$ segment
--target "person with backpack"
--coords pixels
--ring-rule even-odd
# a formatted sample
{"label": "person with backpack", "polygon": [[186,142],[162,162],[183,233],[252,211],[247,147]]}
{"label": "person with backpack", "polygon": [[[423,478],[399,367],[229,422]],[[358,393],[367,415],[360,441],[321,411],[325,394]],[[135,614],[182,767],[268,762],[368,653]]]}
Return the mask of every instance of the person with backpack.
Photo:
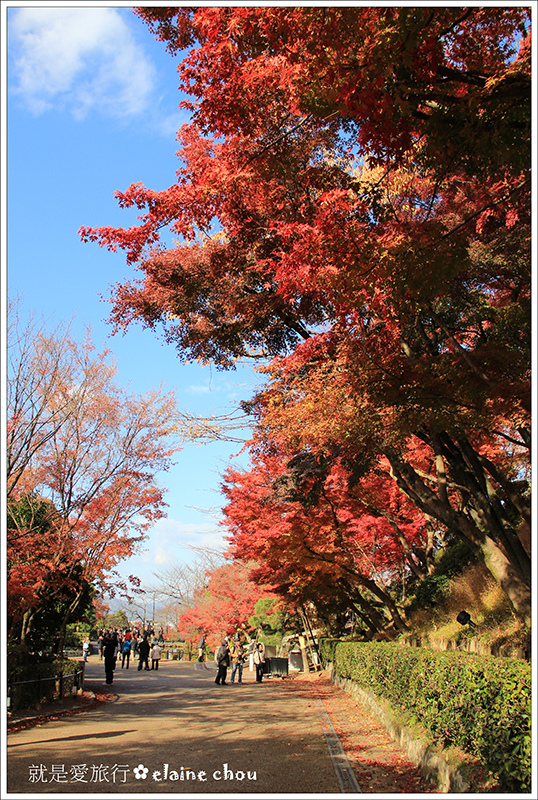
{"label": "person with backpack", "polygon": [[122,662],[121,666],[123,669],[126,662],[126,669],[130,668],[129,667],[129,663],[131,652],[131,642],[129,639],[125,639],[123,643],[121,652],[122,654]]}
{"label": "person with backpack", "polygon": [[227,685],[226,681],[227,669],[230,663],[230,652],[227,641],[223,640],[222,644],[216,650],[215,658],[218,668],[218,672],[215,681],[216,685]]}

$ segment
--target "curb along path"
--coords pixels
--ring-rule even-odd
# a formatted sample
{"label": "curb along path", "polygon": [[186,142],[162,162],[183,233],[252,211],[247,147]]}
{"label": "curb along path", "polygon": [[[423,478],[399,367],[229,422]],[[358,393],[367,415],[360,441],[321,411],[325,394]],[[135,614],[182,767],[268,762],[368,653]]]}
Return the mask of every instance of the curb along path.
{"label": "curb along path", "polygon": [[113,793],[264,794],[330,794],[367,792],[433,792],[431,785],[421,782],[419,770],[408,764],[413,773],[413,789],[408,776],[389,766],[388,786],[375,789],[365,770],[358,769],[363,755],[352,748],[357,724],[363,711],[353,714],[355,703],[323,677],[301,676],[284,680],[273,678],[256,685],[254,676],[246,671],[243,685],[216,686],[213,670],[186,662],[163,662],[159,671],[116,670],[113,686],[105,686],[103,662],[94,657],[87,664],[87,688],[95,691],[98,699],[105,693],[114,693],[113,702],[96,702],[80,713],[56,716],[46,723],[8,732],[7,791],[28,796],[47,794]]}
{"label": "curb along path", "polygon": [[358,784],[354,773],[330,718],[321,699],[317,690],[315,690],[317,697],[314,702],[321,718],[323,731],[339,784],[342,792],[347,793],[360,793],[360,788]]}

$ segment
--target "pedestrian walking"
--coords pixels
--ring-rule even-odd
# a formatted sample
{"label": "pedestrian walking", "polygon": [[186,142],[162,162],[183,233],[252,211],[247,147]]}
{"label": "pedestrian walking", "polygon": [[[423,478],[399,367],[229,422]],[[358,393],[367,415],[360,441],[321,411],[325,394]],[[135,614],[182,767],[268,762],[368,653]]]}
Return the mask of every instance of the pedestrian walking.
{"label": "pedestrian walking", "polygon": [[203,662],[204,658],[205,636],[203,633],[199,640],[198,645],[198,662]]}
{"label": "pedestrian walking", "polygon": [[260,642],[256,642],[254,650],[253,659],[256,670],[256,682],[262,682],[263,677],[263,673],[265,658],[265,646]]}
{"label": "pedestrian walking", "polygon": [[121,651],[122,655],[122,670],[124,667],[129,670],[129,663],[131,652],[131,640],[125,639],[123,643]]}
{"label": "pedestrian walking", "polygon": [[114,633],[110,633],[105,635],[103,642],[104,668],[105,668],[105,679],[107,684],[113,684],[113,674],[116,666],[117,644],[117,639]]}
{"label": "pedestrian walking", "polygon": [[148,661],[150,652],[150,645],[147,636],[143,636],[145,637],[139,645],[139,662],[138,669],[139,671],[143,669],[149,670],[149,665]]}
{"label": "pedestrian walking", "polygon": [[242,683],[243,666],[246,658],[245,650],[242,644],[238,641],[235,641],[231,651],[231,662],[232,664],[231,681],[233,685],[237,672],[238,678],[238,683]]}
{"label": "pedestrian walking", "polygon": [[151,650],[150,657],[151,655],[152,664],[151,669],[158,670],[159,666],[159,661],[161,657],[161,648],[157,642],[154,642]]}
{"label": "pedestrian walking", "polygon": [[90,648],[89,640],[87,637],[84,641],[83,646],[83,662],[87,662],[88,657]]}
{"label": "pedestrian walking", "polygon": [[226,683],[227,669],[230,663],[230,652],[227,641],[223,640],[222,644],[216,649],[215,658],[218,668],[218,672],[215,681],[216,685],[227,685]]}

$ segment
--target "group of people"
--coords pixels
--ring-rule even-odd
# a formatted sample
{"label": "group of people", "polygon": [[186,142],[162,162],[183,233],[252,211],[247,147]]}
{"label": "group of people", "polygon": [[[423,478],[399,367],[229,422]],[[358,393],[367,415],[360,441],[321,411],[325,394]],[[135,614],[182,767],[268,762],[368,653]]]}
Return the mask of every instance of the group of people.
{"label": "group of people", "polygon": [[[121,655],[121,668],[129,669],[130,656],[138,654],[138,670],[158,669],[162,651],[157,639],[150,643],[148,632],[144,634],[141,641],[128,628],[122,635],[115,629],[110,629],[99,636],[101,658],[104,658],[105,678],[107,684],[113,684],[113,674],[117,664],[117,660]],[[150,657],[152,663],[150,669],[149,664]]]}
{"label": "group of people", "polygon": [[111,628],[98,631],[98,638],[100,657],[103,658],[103,653],[104,639],[105,635],[111,633],[115,635],[119,646],[120,652],[123,653],[123,646],[128,642],[129,644],[127,648],[128,654],[134,657],[138,654],[139,648],[145,638],[155,641],[160,645],[164,645],[164,635],[162,627],[157,634],[153,628],[150,626],[146,628],[126,628],[122,630],[115,628]]}
{"label": "group of people", "polygon": [[234,636],[232,642],[227,635],[222,643],[217,649],[215,653],[215,660],[217,664],[218,670],[215,682],[218,685],[226,685],[227,671],[230,666],[232,667],[230,682],[233,684],[237,674],[237,682],[242,684],[243,669],[244,663],[251,654],[256,671],[256,682],[262,682],[263,676],[265,657],[265,647],[262,642],[255,641],[250,643],[247,648],[243,643],[239,633]]}
{"label": "group of people", "polygon": [[[138,656],[138,670],[158,670],[162,651],[159,639],[155,638],[150,642],[150,632],[127,629],[121,632],[116,628],[98,632],[100,656],[104,661],[106,684],[112,684],[114,672],[121,656],[121,668],[129,669],[130,658]],[[227,635],[215,652],[215,659],[218,669],[215,681],[216,685],[227,685],[228,669],[231,665],[230,683],[234,684],[237,677],[237,683],[243,683],[243,669],[246,661],[251,655],[256,672],[256,682],[261,683],[263,679],[265,656],[265,645],[258,641],[243,642],[243,631],[237,631],[232,640]],[[205,635],[203,634],[198,643],[199,655],[198,660],[203,662],[205,649]]]}

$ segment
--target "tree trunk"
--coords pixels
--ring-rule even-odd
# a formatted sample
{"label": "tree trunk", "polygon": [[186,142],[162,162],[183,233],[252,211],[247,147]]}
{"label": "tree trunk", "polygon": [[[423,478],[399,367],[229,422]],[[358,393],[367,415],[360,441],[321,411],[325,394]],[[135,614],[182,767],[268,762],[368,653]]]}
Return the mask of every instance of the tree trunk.
{"label": "tree trunk", "polygon": [[529,588],[521,579],[499,546],[487,535],[481,548],[486,566],[494,578],[504,590],[511,602],[516,614],[529,626],[531,621],[531,592]]}
{"label": "tree trunk", "polygon": [[373,505],[367,503],[366,507],[373,515],[385,519],[391,527],[391,534],[393,539],[401,546],[407,563],[413,573],[420,581],[424,581],[428,575],[428,571],[421,564],[417,563],[417,558],[420,559],[420,555],[416,553],[416,550],[411,548],[403,532],[393,517],[389,513],[382,511]]}
{"label": "tree trunk", "polygon": [[76,612],[84,594],[87,586],[84,583],[69,606],[65,614],[59,629],[59,645],[58,652],[62,653],[64,649],[67,625],[72,617]]}
{"label": "tree trunk", "polygon": [[383,629],[374,626],[366,615],[360,608],[358,604],[352,604],[353,611],[356,615],[365,625],[367,629],[366,634],[367,638],[371,639],[378,632]]}
{"label": "tree trunk", "polygon": [[31,631],[32,625],[33,620],[35,615],[35,610],[31,608],[24,613],[22,621],[21,630],[20,641],[23,646],[28,647],[28,638]]}
{"label": "tree trunk", "polygon": [[445,501],[435,492],[429,488],[410,464],[401,460],[394,452],[386,453],[391,467],[391,475],[405,495],[410,499],[425,513],[441,522],[450,530],[469,543],[475,552],[482,552],[487,567],[498,584],[503,588],[511,602],[516,615],[528,623],[530,616],[530,587],[522,575],[518,564],[512,563],[504,548],[493,540],[489,533],[484,533],[476,524],[472,517],[452,506],[447,497]]}
{"label": "tree trunk", "polygon": [[400,615],[396,606],[390,595],[379,587],[374,581],[363,576],[357,576],[358,582],[374,594],[385,606],[389,612],[395,627],[398,631],[404,631],[409,629],[407,625]]}
{"label": "tree trunk", "polygon": [[368,627],[372,634],[382,631],[385,626],[385,621],[383,617],[360,593],[355,587],[352,592],[354,610],[361,619]]}

